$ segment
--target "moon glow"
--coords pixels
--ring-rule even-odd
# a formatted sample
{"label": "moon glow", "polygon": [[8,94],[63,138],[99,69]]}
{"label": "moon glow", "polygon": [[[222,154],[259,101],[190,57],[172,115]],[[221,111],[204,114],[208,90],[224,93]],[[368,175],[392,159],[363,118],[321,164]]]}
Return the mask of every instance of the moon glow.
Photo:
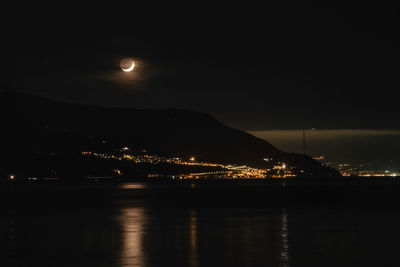
{"label": "moon glow", "polygon": [[134,60],[131,58],[123,58],[120,63],[121,70],[125,72],[131,72],[134,68],[135,67]]}

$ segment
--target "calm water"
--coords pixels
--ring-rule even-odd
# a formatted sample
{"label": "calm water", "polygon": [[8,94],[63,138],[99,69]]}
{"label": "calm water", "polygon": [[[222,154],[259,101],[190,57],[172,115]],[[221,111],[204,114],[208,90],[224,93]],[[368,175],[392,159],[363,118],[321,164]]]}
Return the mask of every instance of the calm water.
{"label": "calm water", "polygon": [[[363,208],[299,208],[243,207],[237,208],[226,206],[215,207],[198,205],[187,205],[155,204],[147,199],[130,197],[152,186],[136,183],[113,185],[109,189],[104,186],[70,186],[64,190],[59,187],[37,185],[22,189],[14,188],[8,190],[6,199],[2,198],[0,225],[0,266],[190,266],[399,266],[400,262],[399,256],[400,220],[397,209]],[[69,203],[61,202],[61,197],[70,199]],[[19,201],[19,205],[13,205],[12,201]]]}

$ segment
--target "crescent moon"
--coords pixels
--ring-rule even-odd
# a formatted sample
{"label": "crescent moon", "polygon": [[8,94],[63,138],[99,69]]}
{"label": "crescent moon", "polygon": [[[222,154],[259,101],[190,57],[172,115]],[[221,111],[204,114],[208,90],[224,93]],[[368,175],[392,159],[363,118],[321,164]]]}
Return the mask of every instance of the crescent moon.
{"label": "crescent moon", "polygon": [[128,68],[123,68],[121,69],[125,72],[131,72],[134,68],[135,65],[133,60],[132,63],[130,67]]}

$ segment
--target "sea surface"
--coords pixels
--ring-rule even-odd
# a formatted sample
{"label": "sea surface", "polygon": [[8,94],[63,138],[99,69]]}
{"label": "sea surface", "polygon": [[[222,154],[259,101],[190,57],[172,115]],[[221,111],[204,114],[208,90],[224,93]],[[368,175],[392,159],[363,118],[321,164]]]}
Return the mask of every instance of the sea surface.
{"label": "sea surface", "polygon": [[[225,196],[227,185],[217,185],[222,206],[215,198],[208,202],[207,188],[194,201],[189,196],[195,194],[197,185],[189,184],[181,185],[138,183],[113,184],[54,184],[40,183],[28,185],[2,185],[0,211],[0,266],[110,266],[267,266],[400,266],[400,209],[395,205],[388,206],[314,205],[271,205],[246,201],[247,191],[241,196],[241,186],[237,185],[233,205]],[[172,192],[171,200],[166,192]],[[263,202],[262,197],[253,200]]]}

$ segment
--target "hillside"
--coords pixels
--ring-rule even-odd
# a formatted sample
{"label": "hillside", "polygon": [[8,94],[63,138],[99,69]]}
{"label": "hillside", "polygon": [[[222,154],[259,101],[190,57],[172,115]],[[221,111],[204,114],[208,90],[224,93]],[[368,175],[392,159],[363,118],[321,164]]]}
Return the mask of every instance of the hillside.
{"label": "hillside", "polygon": [[171,109],[145,109],[109,108],[75,104],[61,103],[35,96],[16,93],[1,93],[0,102],[0,108],[5,136],[2,140],[3,151],[2,156],[3,162],[27,160],[35,154],[73,155],[82,151],[108,151],[125,146],[141,149],[145,149],[154,154],[165,156],[187,157],[194,156],[199,160],[208,162],[229,163],[264,168],[268,167],[272,162],[267,163],[263,158],[272,158],[274,162],[281,161],[293,166],[304,175],[330,176],[338,174],[335,170],[323,166],[306,155],[292,154],[282,152],[266,141],[255,137],[245,132],[231,128],[219,122],[211,116],[204,113],[185,110]]}

